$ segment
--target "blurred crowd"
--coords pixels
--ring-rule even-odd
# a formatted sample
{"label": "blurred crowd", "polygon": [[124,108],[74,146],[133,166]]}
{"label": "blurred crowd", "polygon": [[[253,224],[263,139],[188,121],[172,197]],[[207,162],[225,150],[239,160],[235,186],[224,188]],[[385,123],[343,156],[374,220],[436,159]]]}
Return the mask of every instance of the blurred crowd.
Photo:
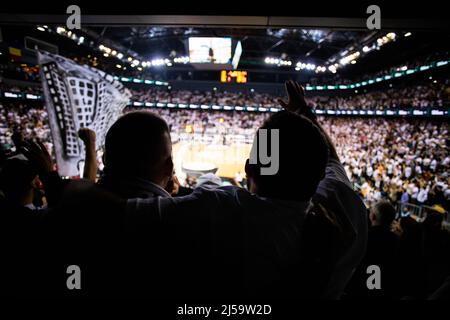
{"label": "blurred crowd", "polygon": [[445,83],[422,85],[411,87],[390,89],[357,94],[350,96],[311,96],[308,101],[312,108],[340,110],[338,109],[351,110],[378,110],[406,108],[426,108],[430,107],[437,108],[447,107],[449,104],[449,84],[447,80]]}
{"label": "blurred crowd", "polygon": [[413,120],[357,119],[328,119],[324,123],[324,127],[334,139],[337,151],[347,173],[367,203],[373,203],[381,199],[388,199],[395,203],[402,202],[430,205],[439,204],[448,207],[450,196],[449,186],[450,182],[449,169],[450,165],[449,142],[449,124],[444,122],[437,122]]}
{"label": "blurred crowd", "polygon": [[15,149],[14,142],[15,138],[25,137],[31,139],[38,139],[44,142],[51,151],[53,148],[51,134],[48,122],[48,118],[46,109],[42,104],[38,103],[31,104],[27,103],[0,103],[0,141],[2,153],[8,153]]}
{"label": "blurred crowd", "polygon": [[[389,199],[395,203],[399,201],[424,205],[440,204],[447,207],[450,196],[450,178],[448,174],[450,165],[449,144],[449,124],[444,122],[436,122],[421,120],[388,120],[380,118],[371,119],[323,118],[323,127],[335,140],[336,148],[348,175],[367,204],[383,199]],[[229,111],[214,111],[180,110],[154,108],[149,110],[157,113],[167,121],[174,144],[183,138],[195,135],[205,137],[212,143],[224,144],[237,143],[251,143],[256,129],[270,114]],[[11,104],[0,104],[0,141],[3,153],[7,154],[14,151],[14,135],[41,139],[49,150],[53,150],[51,135],[47,120],[47,113],[42,105]],[[100,171],[103,168],[100,151],[98,157]],[[123,111],[127,112],[137,109],[128,107]]]}
{"label": "blurred crowd", "polygon": [[[323,109],[364,110],[380,110],[404,108],[424,108],[431,107],[440,108],[449,106],[449,85],[448,81],[441,83],[430,83],[412,87],[398,88],[392,88],[385,90],[366,92],[361,93],[356,90],[355,94],[347,95],[319,95],[316,93],[309,93],[308,100],[309,106],[313,108]],[[192,104],[243,106],[274,108],[280,107],[277,101],[278,97],[265,93],[251,92],[205,91],[169,90],[164,90],[151,88],[146,90],[132,90],[132,101],[149,102]]]}
{"label": "blurred crowd", "polygon": [[278,98],[266,93],[248,92],[250,93],[242,92],[214,91],[199,91],[177,90],[165,90],[152,88],[145,90],[132,90],[132,100],[137,101],[143,101],[167,103],[198,104],[215,105],[228,106],[249,106],[272,107],[279,107],[276,99]]}
{"label": "blurred crowd", "polygon": [[[450,91],[449,80],[434,83],[430,82],[411,87],[393,88],[382,90],[367,91],[357,90],[351,94],[330,94],[326,95],[308,91],[308,103],[310,107],[325,110],[381,110],[405,108],[413,108],[422,109],[431,107],[436,108],[444,108],[450,106]],[[216,90],[208,91],[170,90],[164,87],[152,87],[143,89],[130,88],[132,95],[131,100],[141,102],[208,105],[231,106],[246,106],[272,108],[279,108],[278,97],[265,93],[253,91],[241,92],[220,91]],[[28,93],[38,95],[42,95],[41,87],[37,86],[23,87],[1,85],[0,91]]]}

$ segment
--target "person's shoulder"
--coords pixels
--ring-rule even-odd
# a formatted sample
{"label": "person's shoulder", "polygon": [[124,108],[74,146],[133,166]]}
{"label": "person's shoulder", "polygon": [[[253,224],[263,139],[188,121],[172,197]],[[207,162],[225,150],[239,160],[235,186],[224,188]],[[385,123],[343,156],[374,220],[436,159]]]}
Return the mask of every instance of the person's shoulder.
{"label": "person's shoulder", "polygon": [[233,196],[237,194],[238,193],[247,193],[249,192],[245,189],[235,186],[222,186],[218,187],[216,186],[202,185],[194,189],[193,195],[196,196],[213,196],[217,197],[224,196]]}
{"label": "person's shoulder", "polygon": [[342,174],[340,174],[333,170],[327,167],[327,172],[325,178],[320,181],[317,189],[316,193],[323,194],[333,193],[339,190],[340,191],[348,193],[352,193],[357,194],[355,190],[353,185],[347,177]]}
{"label": "person's shoulder", "polygon": [[325,198],[327,202],[331,202],[337,205],[343,206],[349,208],[349,203],[352,203],[351,208],[366,211],[365,206],[363,201],[358,193],[354,188],[352,184],[347,180],[341,179],[331,176],[332,177],[327,177],[320,182],[318,187],[316,191],[315,197],[321,199]]}
{"label": "person's shoulder", "polygon": [[351,188],[351,184],[344,167],[340,161],[336,159],[330,159],[327,164],[326,169],[325,175],[325,179],[330,179],[337,180],[350,186]]}

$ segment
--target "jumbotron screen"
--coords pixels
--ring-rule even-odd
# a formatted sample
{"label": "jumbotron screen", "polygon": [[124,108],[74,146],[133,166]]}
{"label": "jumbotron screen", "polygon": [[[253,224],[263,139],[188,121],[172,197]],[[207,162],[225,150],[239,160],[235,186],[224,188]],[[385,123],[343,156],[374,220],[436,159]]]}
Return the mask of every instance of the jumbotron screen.
{"label": "jumbotron screen", "polygon": [[232,38],[201,37],[189,37],[189,57],[191,63],[204,63],[223,64],[229,64],[232,56]]}

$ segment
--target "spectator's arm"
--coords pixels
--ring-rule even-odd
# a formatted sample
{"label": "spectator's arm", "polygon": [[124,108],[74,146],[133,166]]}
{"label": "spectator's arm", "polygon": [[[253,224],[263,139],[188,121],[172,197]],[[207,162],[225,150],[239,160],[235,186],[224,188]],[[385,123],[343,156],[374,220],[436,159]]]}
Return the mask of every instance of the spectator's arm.
{"label": "spectator's arm", "polygon": [[84,167],[83,178],[95,182],[96,180],[97,169],[96,150],[95,142],[96,138],[96,135],[94,131],[87,128],[81,128],[78,132],[79,137],[83,142],[85,146],[85,163]]}

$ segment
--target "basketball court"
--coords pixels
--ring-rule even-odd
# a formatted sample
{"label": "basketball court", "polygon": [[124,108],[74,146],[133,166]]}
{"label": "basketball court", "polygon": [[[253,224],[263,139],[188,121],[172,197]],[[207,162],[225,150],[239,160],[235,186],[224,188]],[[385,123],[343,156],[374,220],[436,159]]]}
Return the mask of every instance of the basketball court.
{"label": "basketball court", "polygon": [[217,175],[221,177],[234,178],[239,171],[241,175],[245,175],[245,160],[249,157],[251,146],[251,144],[245,143],[232,143],[228,145],[218,144],[210,144],[188,141],[181,141],[173,144],[173,155],[177,174],[181,179],[183,171],[182,168],[187,166],[194,169],[203,170],[209,169],[212,165],[218,168]]}

